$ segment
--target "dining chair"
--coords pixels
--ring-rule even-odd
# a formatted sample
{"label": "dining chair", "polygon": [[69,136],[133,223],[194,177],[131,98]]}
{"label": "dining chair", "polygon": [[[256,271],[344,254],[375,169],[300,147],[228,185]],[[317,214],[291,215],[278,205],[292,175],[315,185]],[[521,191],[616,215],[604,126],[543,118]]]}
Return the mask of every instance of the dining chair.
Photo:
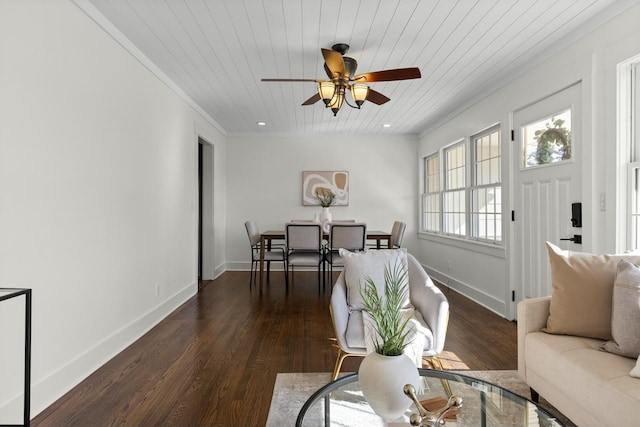
{"label": "dining chair", "polygon": [[392,227],[391,236],[391,248],[399,248],[401,247],[404,234],[406,227],[406,223],[399,221],[395,221]]}
{"label": "dining chair", "polygon": [[[260,260],[261,238],[258,226],[255,221],[250,220],[245,222],[245,226],[251,246],[251,260],[250,289],[255,280],[259,269],[258,264]],[[267,280],[269,279],[270,267],[270,261],[283,262],[283,268],[285,276],[285,285],[288,290],[287,261],[285,247],[282,245],[273,244],[265,247],[264,260],[267,264]]]}
{"label": "dining chair", "polygon": [[[390,241],[389,248],[396,249],[401,248],[402,242],[406,227],[406,223],[399,221],[394,221],[390,235]],[[367,244],[367,248],[373,249],[377,248],[377,244]]]}
{"label": "dining chair", "polygon": [[[321,269],[324,262],[322,241],[323,233],[322,234],[321,224],[310,222],[290,222],[285,225],[285,242],[287,258],[287,276],[291,266],[292,278],[292,285],[295,266],[304,266],[317,268],[318,274],[318,286],[320,291],[321,279]],[[324,277],[321,282],[324,286]]]}
{"label": "dining chair", "polygon": [[342,257],[339,252],[340,248],[355,252],[365,250],[366,232],[366,223],[346,222],[343,223],[333,223],[330,225],[328,245],[325,254],[325,259],[329,266],[329,276],[333,282],[333,270],[334,266],[339,267],[344,267]]}

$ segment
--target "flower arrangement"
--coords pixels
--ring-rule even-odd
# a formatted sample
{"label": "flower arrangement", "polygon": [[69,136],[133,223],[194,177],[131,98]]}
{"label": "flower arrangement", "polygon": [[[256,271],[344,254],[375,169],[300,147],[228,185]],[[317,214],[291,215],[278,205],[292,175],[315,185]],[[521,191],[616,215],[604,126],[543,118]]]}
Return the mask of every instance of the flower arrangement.
{"label": "flower arrangement", "polygon": [[403,354],[405,348],[409,343],[407,339],[409,334],[412,330],[408,326],[409,318],[403,318],[401,310],[405,304],[408,286],[408,278],[407,273],[402,267],[402,262],[398,258],[394,267],[385,266],[384,272],[385,288],[385,294],[380,296],[373,281],[369,276],[365,280],[365,284],[360,289],[360,293],[363,299],[365,307],[375,324],[375,329],[379,336],[374,345],[376,353],[387,356],[397,356]]}
{"label": "flower arrangement", "polygon": [[319,202],[322,207],[329,207],[334,204],[336,196],[334,192],[329,189],[325,188],[317,188],[315,196]]}

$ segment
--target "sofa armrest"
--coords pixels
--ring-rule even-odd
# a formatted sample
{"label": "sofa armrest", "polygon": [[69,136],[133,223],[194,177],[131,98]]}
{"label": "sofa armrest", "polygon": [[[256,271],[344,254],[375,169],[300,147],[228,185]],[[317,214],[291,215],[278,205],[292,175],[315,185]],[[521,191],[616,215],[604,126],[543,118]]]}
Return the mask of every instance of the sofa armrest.
{"label": "sofa armrest", "polygon": [[412,255],[408,254],[410,298],[412,304],[417,311],[419,311],[433,333],[434,342],[430,354],[423,355],[434,356],[440,354],[444,348],[449,318],[449,304],[447,298],[442,292],[433,282],[424,269]]}
{"label": "sofa armrest", "polygon": [[343,271],[339,276],[333,287],[330,304],[330,311],[335,332],[338,343],[341,348],[346,349],[348,348],[346,341],[346,333],[349,316],[349,309],[347,303],[347,290]]}
{"label": "sofa armrest", "polygon": [[518,371],[520,376],[526,381],[525,339],[526,335],[531,332],[537,332],[546,327],[550,311],[550,306],[551,296],[545,297],[526,299],[519,302],[517,306],[517,328],[518,350]]}

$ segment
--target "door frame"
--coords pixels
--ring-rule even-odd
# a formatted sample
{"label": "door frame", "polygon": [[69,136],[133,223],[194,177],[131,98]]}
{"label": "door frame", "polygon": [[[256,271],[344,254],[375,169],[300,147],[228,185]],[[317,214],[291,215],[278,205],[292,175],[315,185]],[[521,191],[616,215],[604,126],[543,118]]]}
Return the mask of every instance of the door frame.
{"label": "door frame", "polygon": [[195,183],[195,200],[194,213],[195,219],[195,253],[194,262],[195,278],[198,283],[198,289],[200,289],[200,280],[211,280],[215,278],[215,242],[214,227],[215,185],[214,181],[215,149],[215,144],[200,134],[196,132],[195,161],[196,178]]}
{"label": "door frame", "polygon": [[516,114],[550,98],[577,87],[579,91],[578,99],[574,105],[580,115],[577,126],[577,133],[580,139],[580,147],[573,146],[574,154],[576,149],[580,150],[576,179],[580,180],[579,200],[582,204],[583,213],[583,225],[580,231],[588,243],[582,246],[580,250],[587,250],[591,245],[590,220],[584,216],[585,212],[588,212],[590,203],[585,198],[585,183],[583,179],[585,164],[588,160],[587,154],[590,149],[590,138],[584,130],[585,101],[589,94],[585,94],[584,81],[579,79],[553,92],[515,109],[509,113],[509,125],[512,135],[508,150],[509,162],[509,211],[507,211],[509,218],[515,210],[515,221],[509,219],[509,249],[508,276],[511,282],[508,309],[509,318],[517,320],[517,302],[523,298],[516,294],[523,289],[525,285],[520,285],[515,281],[518,279],[517,260],[516,223],[518,219],[518,210],[516,194],[516,177],[520,170],[519,160],[515,158],[520,149],[516,144],[520,143],[520,138],[515,135],[520,131],[516,127]]}

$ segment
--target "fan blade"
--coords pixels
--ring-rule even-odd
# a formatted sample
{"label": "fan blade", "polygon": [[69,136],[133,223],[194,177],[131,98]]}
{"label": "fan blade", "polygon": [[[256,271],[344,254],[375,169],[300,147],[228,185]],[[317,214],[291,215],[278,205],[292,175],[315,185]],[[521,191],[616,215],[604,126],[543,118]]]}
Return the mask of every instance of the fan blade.
{"label": "fan blade", "polygon": [[332,78],[336,75],[343,76],[345,72],[344,60],[339,52],[322,48],[322,53],[325,60],[325,69],[329,77]]}
{"label": "fan blade", "polygon": [[381,105],[391,100],[387,97],[379,92],[375,91],[370,88],[369,89],[367,97],[367,101],[369,101],[377,105]]}
{"label": "fan blade", "polygon": [[320,82],[324,80],[312,79],[282,79],[268,78],[264,78],[260,81],[267,82]]}
{"label": "fan blade", "polygon": [[412,79],[421,78],[420,68],[414,67],[410,68],[393,69],[374,72],[361,74],[354,77],[353,81],[378,82],[391,81]]}
{"label": "fan blade", "polygon": [[303,106],[311,105],[321,100],[319,93],[317,93],[312,96],[312,97],[305,101],[302,105]]}

